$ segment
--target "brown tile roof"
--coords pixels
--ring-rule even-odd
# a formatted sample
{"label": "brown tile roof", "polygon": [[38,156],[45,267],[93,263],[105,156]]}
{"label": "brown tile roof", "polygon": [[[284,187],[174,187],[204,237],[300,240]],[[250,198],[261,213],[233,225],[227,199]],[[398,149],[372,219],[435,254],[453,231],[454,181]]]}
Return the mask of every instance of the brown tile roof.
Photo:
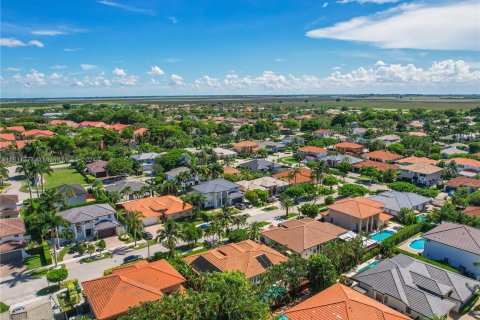
{"label": "brown tile roof", "polygon": [[[25,131],[25,128],[22,126],[8,126],[10,127],[6,127],[6,130],[10,131],[21,132]],[[0,127],[0,131],[2,131],[5,129],[1,128]]]}
{"label": "brown tile roof", "polygon": [[126,212],[132,212],[136,211],[140,212],[143,218],[159,216],[166,215],[166,216],[183,212],[188,211],[192,209],[192,205],[188,203],[184,202],[181,199],[171,195],[165,195],[167,196],[162,196],[143,198],[119,204],[124,208]]}
{"label": "brown tile roof", "polygon": [[473,218],[473,217],[478,216],[480,217],[480,207],[476,206],[469,206],[471,207],[467,207],[463,212],[464,213]]}
{"label": "brown tile roof", "polygon": [[438,161],[425,157],[418,157],[413,156],[405,158],[404,158],[397,161],[398,164],[410,164],[425,163],[433,165],[437,165],[438,163]]}
{"label": "brown tile roof", "polygon": [[250,240],[240,242],[228,244],[211,250],[184,258],[189,265],[197,272],[206,271],[215,271],[220,272],[237,270],[244,273],[249,279],[265,272],[269,265],[276,265],[289,259],[273,249],[263,244],[259,244]]}
{"label": "brown tile roof", "polygon": [[402,170],[406,170],[423,174],[431,174],[442,171],[442,168],[432,165],[424,163],[416,163],[418,164],[413,164],[402,167]]}
{"label": "brown tile roof", "polygon": [[363,148],[363,146],[362,145],[350,142],[340,142],[342,143],[335,144],[334,147],[342,148],[346,148],[355,149]]}
{"label": "brown tile roof", "polygon": [[15,205],[19,202],[19,198],[18,195],[10,194],[1,194],[0,197],[0,205],[11,204],[11,205]]}
{"label": "brown tile roof", "polygon": [[325,134],[330,133],[330,130],[326,129],[319,129],[312,132],[314,134]]}
{"label": "brown tile roof", "polygon": [[445,161],[448,163],[452,161],[455,161],[457,165],[467,166],[474,167],[480,167],[480,161],[478,160],[467,158],[455,158]]}
{"label": "brown tile roof", "polygon": [[54,135],[54,133],[53,132],[49,130],[44,130],[34,129],[32,130],[26,131],[21,133],[22,136],[25,137],[29,136],[44,137],[49,137]]}
{"label": "brown tile roof", "polygon": [[144,302],[161,299],[165,293],[175,292],[179,290],[183,290],[182,284],[187,280],[165,260],[160,260],[150,263],[144,261],[122,268],[114,270],[111,275],[98,278],[93,280],[82,282],[82,286],[86,297],[95,315],[99,320],[116,318],[123,314],[131,307],[136,306]]}
{"label": "brown tile roof", "polygon": [[103,160],[98,160],[96,161],[95,161],[86,165],[87,169],[91,172],[95,173],[104,172],[108,162]]}
{"label": "brown tile roof", "polygon": [[360,162],[353,165],[353,167],[359,169],[365,167],[374,167],[378,170],[385,170],[390,169],[399,170],[400,168],[399,166],[392,164],[380,162],[370,160],[367,160]]}
{"label": "brown tile roof", "polygon": [[17,140],[16,142],[15,140],[16,146],[19,149],[23,149],[26,145],[26,144],[31,142],[35,140]]}
{"label": "brown tile roof", "polygon": [[395,161],[400,159],[404,157],[395,153],[390,152],[381,150],[376,150],[378,151],[367,152],[369,153],[364,153],[362,156],[369,158],[382,159],[380,160],[389,161]]}
{"label": "brown tile roof", "polygon": [[384,204],[364,197],[357,197],[355,198],[349,198],[339,201],[332,205],[328,206],[329,210],[334,210],[345,214],[353,217],[362,219],[382,213]]}
{"label": "brown tile roof", "polygon": [[303,167],[301,169],[300,167],[300,172],[296,174],[294,178],[290,178],[289,176],[293,171],[293,169],[286,170],[272,175],[272,177],[286,181],[292,184],[295,183],[299,184],[309,182],[313,179],[311,177],[312,173],[312,172],[309,168]]}
{"label": "brown tile roof", "polygon": [[410,318],[371,298],[341,284],[337,283],[295,306],[283,313],[289,320],[305,320],[309,319],[330,320],[406,320]]}
{"label": "brown tile roof", "polygon": [[297,220],[290,220],[274,228],[262,232],[263,236],[285,246],[298,253],[301,253],[307,249],[314,247],[335,239],[340,235],[348,231],[347,230],[326,222],[321,222],[308,218]]}
{"label": "brown tile roof", "polygon": [[305,146],[300,148],[299,147],[299,151],[309,153],[323,153],[327,152],[327,150],[319,147],[311,146]]}
{"label": "brown tile roof", "polygon": [[130,126],[129,125],[123,124],[118,123],[118,124],[111,125],[110,128],[111,129],[112,129],[116,131],[121,132],[126,128]]}
{"label": "brown tile roof", "polygon": [[223,167],[223,173],[226,174],[239,174],[242,172],[239,170],[228,166],[224,166],[226,167]]}
{"label": "brown tile roof", "polygon": [[25,241],[21,241],[9,240],[10,241],[6,241],[0,244],[0,253],[3,253],[8,252],[14,250],[16,250],[27,247],[26,246],[26,242]]}
{"label": "brown tile roof", "polygon": [[70,120],[53,120],[48,123],[51,125],[61,125],[63,124],[67,125],[72,126],[77,123]]}
{"label": "brown tile roof", "polygon": [[149,130],[146,128],[138,128],[140,129],[136,129],[134,132],[134,135],[142,135]]}
{"label": "brown tile roof", "polygon": [[480,189],[480,179],[477,179],[469,177],[459,176],[460,177],[453,178],[446,182],[444,186],[457,188],[460,187],[465,186],[477,189]]}
{"label": "brown tile roof", "polygon": [[22,218],[12,218],[10,219],[0,219],[0,237],[4,237],[19,234],[24,234],[26,231],[24,222]]}
{"label": "brown tile roof", "polygon": [[258,143],[257,143],[253,141],[243,141],[236,143],[234,146],[234,148],[249,147],[258,147]]}
{"label": "brown tile roof", "polygon": [[427,134],[423,132],[419,131],[417,132],[409,132],[408,135],[413,136],[423,137],[427,136]]}

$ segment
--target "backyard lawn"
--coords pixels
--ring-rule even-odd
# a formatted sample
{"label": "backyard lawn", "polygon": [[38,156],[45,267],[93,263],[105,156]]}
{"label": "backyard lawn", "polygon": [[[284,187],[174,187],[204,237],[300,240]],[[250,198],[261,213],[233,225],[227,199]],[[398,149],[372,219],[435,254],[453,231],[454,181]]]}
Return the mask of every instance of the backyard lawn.
{"label": "backyard lawn", "polygon": [[55,170],[49,175],[45,175],[45,189],[53,188],[65,184],[86,184],[87,182],[84,176],[75,169],[61,169],[59,170]]}

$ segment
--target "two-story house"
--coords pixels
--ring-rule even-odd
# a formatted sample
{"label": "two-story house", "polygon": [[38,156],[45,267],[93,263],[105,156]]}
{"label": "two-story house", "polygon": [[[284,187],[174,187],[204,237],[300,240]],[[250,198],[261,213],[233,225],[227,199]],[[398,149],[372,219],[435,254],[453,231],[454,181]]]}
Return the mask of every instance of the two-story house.
{"label": "two-story house", "polygon": [[442,172],[442,168],[432,165],[425,163],[418,163],[414,164],[408,165],[401,167],[401,171],[400,178],[415,184],[427,186],[431,186],[436,184],[440,181]]}
{"label": "two-story house", "polygon": [[27,256],[24,249],[26,245],[23,236],[26,231],[24,222],[22,218],[18,217],[16,218],[4,219],[0,219],[0,261],[2,264],[13,263],[20,261]]}
{"label": "two-story house", "polygon": [[303,155],[303,156],[307,162],[326,158],[329,152],[325,149],[313,146],[305,146],[298,149],[298,152]]}
{"label": "two-story house", "polygon": [[131,156],[132,159],[139,164],[140,168],[144,173],[149,174],[151,173],[154,161],[156,157],[160,156],[160,153],[151,152],[149,153],[141,153]]}
{"label": "two-story house", "polygon": [[0,197],[0,219],[5,219],[18,217],[19,213],[19,208],[18,210],[17,203],[19,202],[19,198],[18,195],[8,194],[1,194]]}
{"label": "two-story house", "polygon": [[225,205],[231,205],[243,202],[243,194],[240,190],[240,186],[234,183],[229,181],[222,178],[211,180],[191,187],[194,192],[199,192],[205,195],[206,199],[204,204],[204,208],[217,208],[222,207]]}
{"label": "two-story house", "polygon": [[78,184],[65,184],[57,187],[58,193],[64,195],[65,197],[65,205],[69,206],[70,205],[76,204],[83,203],[87,201],[88,192],[87,191],[82,185]]}

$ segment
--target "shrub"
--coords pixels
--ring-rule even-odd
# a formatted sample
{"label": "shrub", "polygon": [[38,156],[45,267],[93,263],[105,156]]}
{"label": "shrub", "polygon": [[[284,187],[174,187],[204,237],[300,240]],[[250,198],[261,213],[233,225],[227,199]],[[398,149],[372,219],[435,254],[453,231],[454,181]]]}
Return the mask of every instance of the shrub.
{"label": "shrub", "polygon": [[55,269],[51,269],[46,273],[46,277],[48,282],[55,282],[59,284],[60,286],[60,282],[67,279],[68,275],[68,272],[66,268],[64,267],[60,267],[62,268]]}
{"label": "shrub", "polygon": [[87,183],[93,183],[97,180],[96,179],[94,176],[90,175],[86,175],[86,179]]}
{"label": "shrub", "polygon": [[325,198],[325,205],[330,205],[334,204],[335,200],[332,196],[329,196]]}
{"label": "shrub", "polygon": [[345,183],[345,184],[338,189],[338,193],[343,196],[350,196],[354,197],[359,196],[363,196],[369,193],[368,189],[362,186],[354,184]]}
{"label": "shrub", "polygon": [[387,238],[384,242],[386,242],[390,243],[394,245],[397,245],[420,232],[424,232],[428,231],[434,227],[434,225],[427,222],[422,222],[424,223],[419,223],[408,226],[391,236]]}
{"label": "shrub", "polygon": [[71,305],[75,305],[79,303],[80,301],[80,297],[75,287],[75,283],[72,281],[68,281],[66,287],[67,285],[68,294]]}
{"label": "shrub", "polygon": [[243,241],[248,239],[249,237],[247,230],[243,229],[237,229],[230,231],[227,235],[227,236],[230,242],[238,242]]}
{"label": "shrub", "polygon": [[52,263],[52,256],[50,251],[50,247],[48,243],[44,241],[43,243],[42,241],[42,251],[41,253],[46,264],[47,265],[53,264]]}

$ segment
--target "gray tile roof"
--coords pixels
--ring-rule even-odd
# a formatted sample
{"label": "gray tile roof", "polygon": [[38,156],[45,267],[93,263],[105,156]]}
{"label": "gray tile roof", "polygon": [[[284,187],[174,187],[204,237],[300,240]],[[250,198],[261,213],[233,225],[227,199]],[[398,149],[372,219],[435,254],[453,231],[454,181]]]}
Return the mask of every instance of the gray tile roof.
{"label": "gray tile roof", "polygon": [[431,198],[426,197],[410,192],[387,191],[376,195],[369,196],[370,199],[386,204],[383,206],[387,209],[399,212],[403,208],[411,209],[417,206],[431,202]]}
{"label": "gray tile roof", "polygon": [[183,172],[187,172],[191,169],[182,166],[182,167],[175,168],[169,171],[165,172],[165,175],[167,175],[171,177],[175,177],[179,175],[179,174]]}
{"label": "gray tile roof", "polygon": [[152,160],[161,155],[159,153],[151,152],[149,153],[142,153],[131,156],[132,159],[138,161]]}
{"label": "gray tile roof", "polygon": [[350,160],[350,162],[352,165],[364,161],[364,159],[360,159],[352,156],[340,154],[335,154],[337,155],[330,155],[326,157],[325,158],[326,161],[342,162],[346,158]]}
{"label": "gray tile roof", "polygon": [[122,181],[115,182],[114,184],[106,185],[104,186],[105,190],[109,192],[116,191],[120,192],[122,190],[126,187],[130,187],[132,191],[132,192],[137,191],[146,186],[148,186],[147,184],[142,182],[132,181],[120,180]]}
{"label": "gray tile roof", "polygon": [[82,185],[78,184],[65,184],[57,187],[59,193],[63,194],[67,194],[67,190],[69,192],[68,188],[69,189],[73,192],[74,195],[81,195],[89,193],[87,191]]}
{"label": "gray tile roof", "polygon": [[238,185],[222,178],[221,178],[213,180],[209,181],[208,181],[198,185],[192,187],[193,190],[198,192],[205,193],[213,193],[229,191],[231,190],[239,187]]}
{"label": "gray tile roof", "polygon": [[115,214],[116,211],[108,204],[94,204],[78,207],[76,207],[59,212],[59,215],[63,216],[66,220],[73,224],[74,223],[78,223],[90,221],[95,220],[98,218],[110,215],[111,214]]}
{"label": "gray tile roof", "polygon": [[423,238],[450,246],[465,251],[480,255],[480,230],[469,226],[448,222],[444,222],[423,235]]}
{"label": "gray tile roof", "polygon": [[[462,303],[466,302],[480,286],[480,282],[440,268],[402,254],[399,254],[393,258],[384,260],[377,265],[362,272],[352,277],[356,281],[363,283],[371,287],[376,291],[393,297],[402,301],[414,311],[422,315],[430,318],[434,315],[446,315],[455,305],[455,301]],[[450,297],[446,299],[440,296],[450,293]]]}
{"label": "gray tile roof", "polygon": [[466,154],[469,152],[452,147],[448,148],[447,148],[440,151],[440,154],[452,155],[453,154],[458,154],[463,153],[461,154]]}
{"label": "gray tile roof", "polygon": [[280,164],[271,162],[264,159],[256,159],[241,164],[237,166],[237,167],[250,170],[252,171],[269,170],[273,170],[279,168],[286,167]]}

